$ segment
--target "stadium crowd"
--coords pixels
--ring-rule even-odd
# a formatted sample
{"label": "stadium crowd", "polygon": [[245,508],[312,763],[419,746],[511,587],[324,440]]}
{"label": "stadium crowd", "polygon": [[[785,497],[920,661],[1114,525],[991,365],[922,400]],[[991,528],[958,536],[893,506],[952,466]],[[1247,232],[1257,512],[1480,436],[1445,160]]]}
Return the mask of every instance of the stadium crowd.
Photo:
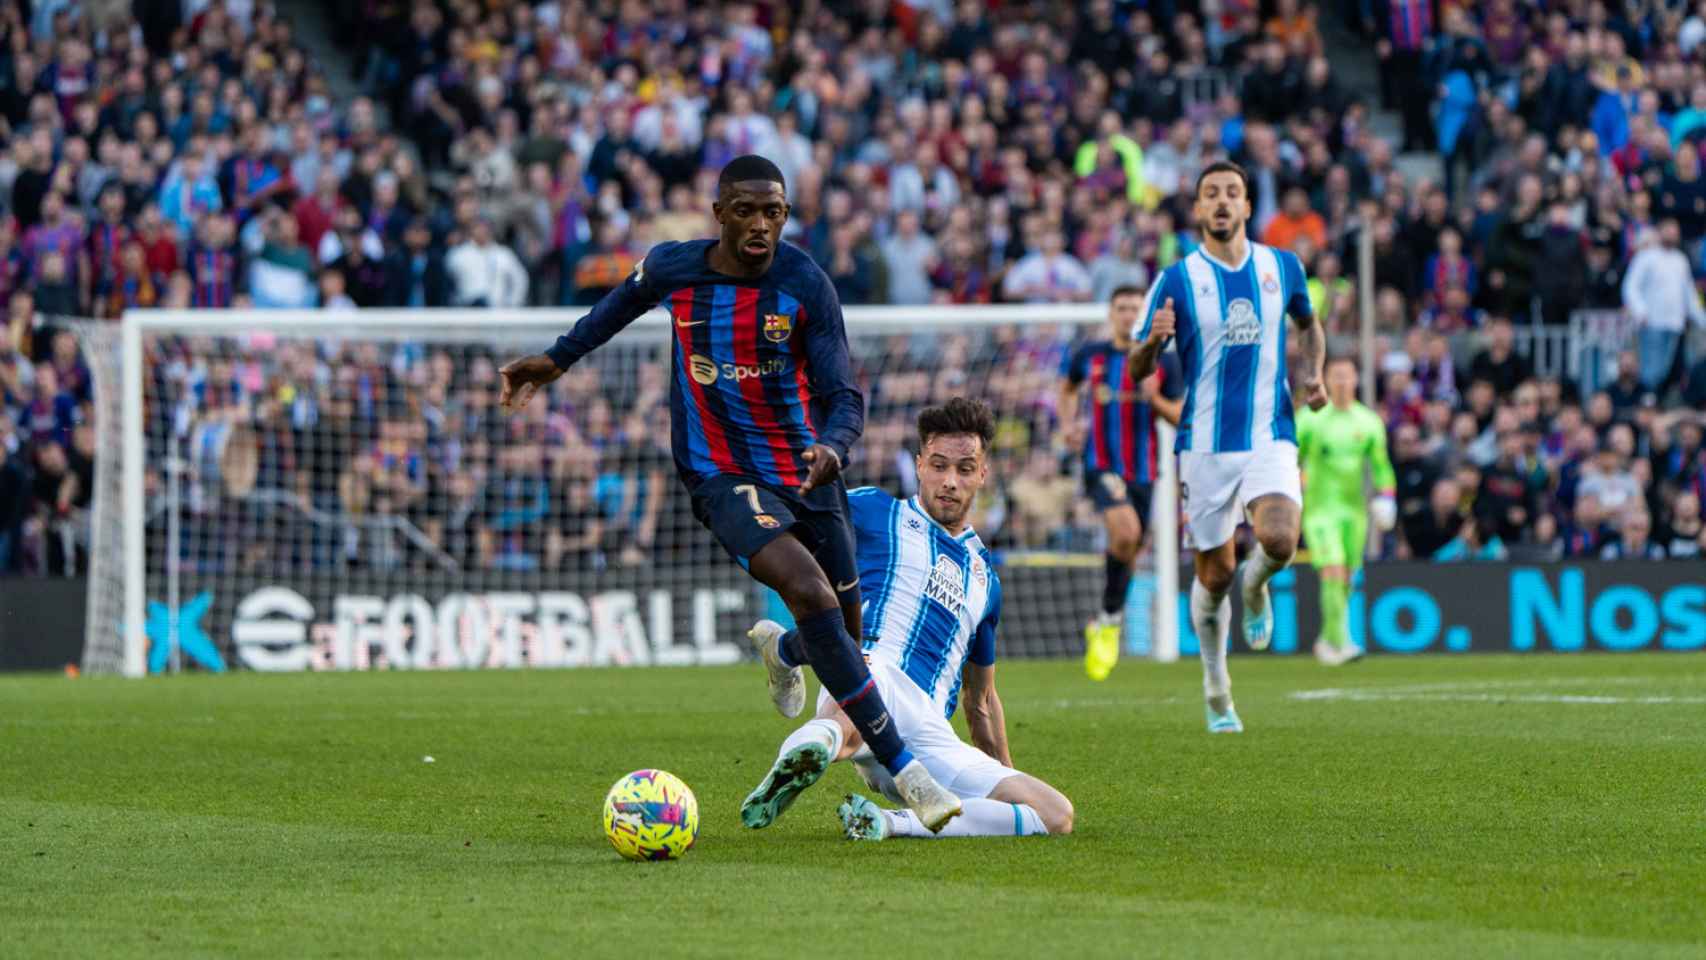
{"label": "stadium crowd", "polygon": [[[846,304],[1099,303],[1118,284],[1144,283],[1194,245],[1187,204],[1195,170],[1222,156],[1243,162],[1254,179],[1253,236],[1304,257],[1318,314],[1340,336],[1355,329],[1357,239],[1373,233],[1381,397],[1399,473],[1402,522],[1383,550],[1399,557],[1694,556],[1703,546],[1705,359],[1686,353],[1688,325],[1706,325],[1698,291],[1706,222],[1706,20],[1675,4],[1366,1],[1349,8],[1380,54],[1381,98],[1403,115],[1404,144],[1374,134],[1375,91],[1348,90],[1325,55],[1317,7],[1299,0],[1224,0],[1205,18],[1194,3],[874,1],[838,4],[392,1],[327,4],[364,94],[341,100],[286,18],[252,0],[144,0],[133,5],[21,0],[0,8],[0,252],[0,571],[63,572],[80,564],[95,445],[90,373],[55,315],[113,318],[132,308],[586,305],[623,279],[653,243],[711,234],[707,205],[718,168],[738,153],[762,152],[784,169],[794,210],[787,237],[817,258]],[[549,407],[512,422],[494,416],[495,352],[476,349],[255,337],[160,339],[149,353],[151,465],[188,449],[193,473],[181,506],[190,564],[208,569],[445,563],[522,569],[634,564],[687,547],[684,505],[655,426],[667,388],[662,352],[620,351],[562,380]],[[1040,325],[984,337],[856,343],[872,416],[853,479],[905,485],[905,426],[916,407],[971,385],[1003,415],[996,484],[978,526],[998,546],[1091,549],[1096,526],[1053,444],[1055,377],[1073,331]],[[1561,325],[1579,308],[1625,309],[1638,329],[1605,388],[1536,375],[1516,346],[1517,327]],[[1439,151],[1444,176],[1431,183],[1400,170],[1396,147]]]}

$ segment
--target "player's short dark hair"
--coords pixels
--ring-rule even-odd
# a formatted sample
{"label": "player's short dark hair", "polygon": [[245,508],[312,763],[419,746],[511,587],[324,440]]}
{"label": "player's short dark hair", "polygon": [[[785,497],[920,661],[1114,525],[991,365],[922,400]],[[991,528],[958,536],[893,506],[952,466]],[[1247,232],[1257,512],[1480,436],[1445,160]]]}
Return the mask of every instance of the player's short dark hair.
{"label": "player's short dark hair", "polygon": [[1232,161],[1222,160],[1211,163],[1200,172],[1193,191],[1193,199],[1200,195],[1201,188],[1206,178],[1215,173],[1230,172],[1235,173],[1241,180],[1246,198],[1250,193],[1250,180],[1248,172],[1240,165]]}
{"label": "player's short dark hair", "polygon": [[925,408],[916,419],[921,451],[933,437],[944,435],[971,435],[979,438],[986,452],[995,438],[995,419],[990,407],[982,401],[955,396],[942,405]]}
{"label": "player's short dark hair", "polygon": [[786,184],[782,172],[772,161],[760,155],[750,154],[740,156],[730,161],[721,171],[718,181],[719,194],[737,183],[756,181],[772,182],[786,190]]}
{"label": "player's short dark hair", "polygon": [[1337,363],[1349,363],[1355,368],[1360,369],[1360,362],[1354,354],[1346,353],[1338,353],[1328,357],[1323,365],[1323,369]]}
{"label": "player's short dark hair", "polygon": [[1128,284],[1124,284],[1114,288],[1109,295],[1109,304],[1125,296],[1135,296],[1142,297],[1146,295],[1146,291],[1142,288],[1136,285]]}

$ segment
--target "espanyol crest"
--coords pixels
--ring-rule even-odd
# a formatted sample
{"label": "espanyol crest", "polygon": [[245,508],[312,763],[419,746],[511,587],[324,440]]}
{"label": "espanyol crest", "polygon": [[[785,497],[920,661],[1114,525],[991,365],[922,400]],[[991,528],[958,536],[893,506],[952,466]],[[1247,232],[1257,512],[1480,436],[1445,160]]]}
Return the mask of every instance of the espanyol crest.
{"label": "espanyol crest", "polygon": [[1253,303],[1246,298],[1239,298],[1232,301],[1227,308],[1224,338],[1229,345],[1246,345],[1259,343],[1261,333],[1261,324]]}
{"label": "espanyol crest", "polygon": [[1262,281],[1262,290],[1269,294],[1277,293],[1279,289],[1279,285],[1274,276],[1270,273],[1264,273]]}

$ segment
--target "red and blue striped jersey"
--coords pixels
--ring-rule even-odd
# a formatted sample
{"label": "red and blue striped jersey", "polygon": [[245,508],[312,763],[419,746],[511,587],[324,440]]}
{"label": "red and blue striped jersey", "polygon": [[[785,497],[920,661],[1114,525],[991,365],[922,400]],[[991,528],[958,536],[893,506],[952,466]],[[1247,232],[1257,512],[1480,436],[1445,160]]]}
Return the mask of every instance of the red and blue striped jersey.
{"label": "red and blue striped jersey", "polygon": [[852,379],[843,315],[831,282],[809,255],[789,244],[781,244],[767,273],[753,281],[717,273],[706,262],[715,240],[700,240],[654,246],[629,278],[603,298],[546,352],[564,370],[659,303],[669,310],[673,342],[671,399],[672,447],[678,470],[690,486],[714,475],[739,475],[786,487],[802,485],[810,470],[802,455],[814,443],[832,447],[845,463],[864,426],[864,398]]}
{"label": "red and blue striped jersey", "polygon": [[[1086,390],[1090,424],[1082,455],[1086,472],[1113,472],[1132,483],[1153,484],[1157,466],[1153,406],[1140,400],[1140,384],[1130,376],[1127,355],[1108,340],[1086,342],[1068,356],[1063,374],[1072,385]],[[1162,353],[1158,363],[1161,374],[1159,394],[1173,400],[1183,395],[1182,377],[1176,356]]]}

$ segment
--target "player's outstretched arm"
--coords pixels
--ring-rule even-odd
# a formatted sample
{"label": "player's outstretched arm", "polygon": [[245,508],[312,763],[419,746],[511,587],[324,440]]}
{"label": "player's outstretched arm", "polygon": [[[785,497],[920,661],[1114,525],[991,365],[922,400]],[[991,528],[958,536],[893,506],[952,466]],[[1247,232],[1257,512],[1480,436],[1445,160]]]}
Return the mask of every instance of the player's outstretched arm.
{"label": "player's outstretched arm", "polygon": [[1006,734],[1004,712],[994,681],[994,665],[980,665],[968,660],[963,669],[964,707],[970,739],[974,746],[1007,767],[1013,766]]}
{"label": "player's outstretched arm", "polygon": [[642,261],[624,282],[601,298],[590,311],[543,353],[518,359],[500,369],[501,385],[500,405],[507,412],[513,413],[525,407],[539,387],[548,385],[582,357],[604,343],[660,302],[662,294],[646,275],[646,261]]}
{"label": "player's outstretched arm", "polygon": [[803,453],[811,469],[801,492],[834,481],[847,459],[848,451],[862,434],[865,415],[863,395],[853,380],[844,318],[833,288],[825,276],[821,286],[823,291],[807,309],[803,327],[808,365],[808,383],[813,397],[823,402],[827,409],[822,427],[818,432],[819,442]]}

